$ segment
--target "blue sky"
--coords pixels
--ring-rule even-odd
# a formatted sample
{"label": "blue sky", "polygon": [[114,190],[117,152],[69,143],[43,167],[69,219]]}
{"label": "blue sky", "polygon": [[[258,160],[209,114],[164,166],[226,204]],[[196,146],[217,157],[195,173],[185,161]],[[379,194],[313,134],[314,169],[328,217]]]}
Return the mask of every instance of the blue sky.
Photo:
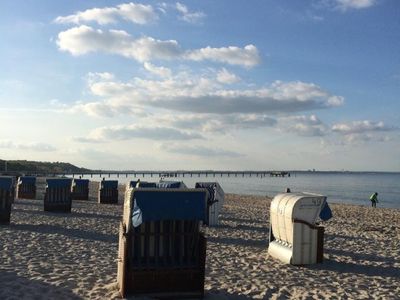
{"label": "blue sky", "polygon": [[0,1],[0,158],[64,161],[91,168],[118,169],[291,169],[400,171],[400,3],[394,0],[234,1],[128,2],[112,1]]}

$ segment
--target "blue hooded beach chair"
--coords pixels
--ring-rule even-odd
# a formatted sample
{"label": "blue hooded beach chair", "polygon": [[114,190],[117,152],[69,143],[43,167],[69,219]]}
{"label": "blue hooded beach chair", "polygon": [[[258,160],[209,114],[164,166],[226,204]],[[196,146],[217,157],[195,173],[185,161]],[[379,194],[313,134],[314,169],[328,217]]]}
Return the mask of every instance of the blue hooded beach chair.
{"label": "blue hooded beach chair", "polygon": [[20,176],[17,182],[17,193],[16,198],[19,199],[35,199],[36,197],[36,177],[32,176]]}
{"label": "blue hooded beach chair", "polygon": [[46,179],[46,187],[44,201],[44,211],[55,212],[63,212],[70,213],[72,204],[71,189],[72,179],[66,178],[60,178],[56,179]]}
{"label": "blue hooded beach chair", "polygon": [[189,298],[204,296],[204,283],[206,248],[206,239],[200,231],[200,224],[206,220],[207,201],[206,197],[207,193],[205,189],[173,189],[129,188],[126,192],[125,197],[123,219],[120,225],[118,267],[117,279],[120,292],[123,297],[132,295],[136,296],[177,298],[182,297]]}
{"label": "blue hooded beach chair", "polygon": [[87,179],[74,179],[72,183],[72,199],[75,200],[88,200],[89,198],[89,180]]}
{"label": "blue hooded beach chair", "polygon": [[104,180],[99,183],[98,202],[98,203],[107,204],[117,204],[118,202],[118,180]]}
{"label": "blue hooded beach chair", "polygon": [[13,177],[0,176],[0,225],[3,224],[9,224],[10,222],[11,210],[13,198]]}

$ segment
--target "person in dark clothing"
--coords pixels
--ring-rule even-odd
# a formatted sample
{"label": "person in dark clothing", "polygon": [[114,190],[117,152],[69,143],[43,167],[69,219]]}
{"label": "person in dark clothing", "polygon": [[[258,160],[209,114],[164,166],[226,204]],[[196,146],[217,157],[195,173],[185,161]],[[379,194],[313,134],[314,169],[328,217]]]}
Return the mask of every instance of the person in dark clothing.
{"label": "person in dark clothing", "polygon": [[376,208],[376,204],[378,201],[378,197],[377,199],[378,193],[377,192],[373,193],[370,197],[370,199],[372,207]]}

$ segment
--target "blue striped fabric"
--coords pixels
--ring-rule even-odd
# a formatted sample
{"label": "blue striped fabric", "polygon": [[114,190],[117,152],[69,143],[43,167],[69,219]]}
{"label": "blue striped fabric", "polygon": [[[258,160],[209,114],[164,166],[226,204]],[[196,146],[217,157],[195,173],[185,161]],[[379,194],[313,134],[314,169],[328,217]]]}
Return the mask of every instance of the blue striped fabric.
{"label": "blue striped fabric", "polygon": [[143,222],[149,221],[166,220],[198,220],[207,221],[207,214],[206,193],[205,191],[189,189],[187,190],[164,190],[160,189],[148,190],[145,189],[141,190],[135,190],[133,197],[136,203],[138,209],[140,209]]}
{"label": "blue striped fabric", "polygon": [[13,185],[13,178],[11,177],[1,176],[0,179],[0,188],[4,190],[9,191],[12,189]]}
{"label": "blue striped fabric", "polygon": [[66,178],[62,178],[58,179],[48,179],[46,180],[48,189],[49,188],[56,188],[71,187],[72,179]]}
{"label": "blue striped fabric", "polygon": [[101,188],[118,188],[118,180],[104,180],[102,181],[101,182]]}
{"label": "blue striped fabric", "polygon": [[73,182],[76,186],[88,186],[89,184],[89,180],[87,179],[74,179]]}
{"label": "blue striped fabric", "polygon": [[19,181],[23,184],[35,184],[36,182],[36,177],[32,176],[21,176],[19,179]]}

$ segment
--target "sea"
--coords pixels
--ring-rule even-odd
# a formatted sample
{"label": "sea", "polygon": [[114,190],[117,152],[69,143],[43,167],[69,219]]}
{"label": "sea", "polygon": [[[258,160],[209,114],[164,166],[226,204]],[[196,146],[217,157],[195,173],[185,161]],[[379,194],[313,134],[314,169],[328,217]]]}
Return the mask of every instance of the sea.
{"label": "sea", "polygon": [[[296,171],[290,173],[290,177],[277,177],[249,175],[242,176],[242,174],[228,176],[217,174],[200,175],[196,174],[176,177],[172,177],[164,178],[164,180],[177,181],[183,181],[189,188],[195,186],[196,182],[218,182],[226,193],[230,193],[246,195],[253,195],[274,197],[278,193],[285,192],[286,188],[290,188],[291,192],[310,192],[325,195],[329,203],[346,203],[367,206],[371,205],[369,198],[372,193],[378,192],[378,207],[391,208],[395,208],[400,209],[400,173],[370,172],[340,172]],[[148,175],[135,177],[122,175],[118,177],[115,175],[108,176],[109,175],[101,175],[107,179],[118,180],[120,184],[124,184],[132,180],[136,180],[158,182],[160,179],[158,175]],[[100,181],[103,178],[98,175],[89,176],[82,177],[92,180]]]}

